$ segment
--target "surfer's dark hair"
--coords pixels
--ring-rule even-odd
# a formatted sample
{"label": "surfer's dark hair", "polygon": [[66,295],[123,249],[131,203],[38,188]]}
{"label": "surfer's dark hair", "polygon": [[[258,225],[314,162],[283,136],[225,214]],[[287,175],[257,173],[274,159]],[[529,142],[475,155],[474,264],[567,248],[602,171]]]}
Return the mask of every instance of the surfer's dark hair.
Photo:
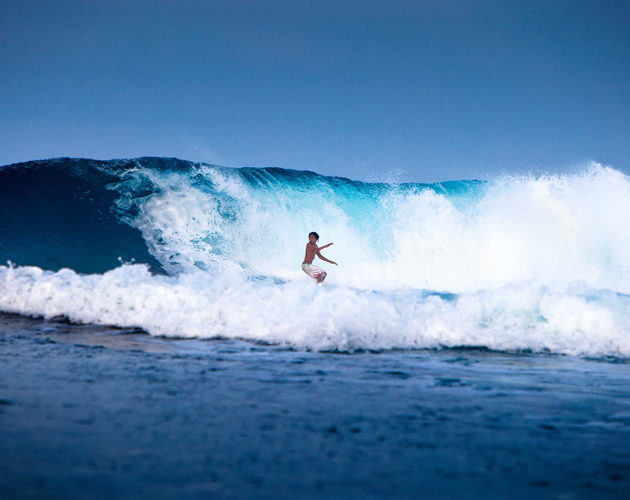
{"label": "surfer's dark hair", "polygon": [[317,232],[310,232],[309,234],[309,238],[312,234],[313,235],[315,236],[317,241],[319,240],[319,236]]}

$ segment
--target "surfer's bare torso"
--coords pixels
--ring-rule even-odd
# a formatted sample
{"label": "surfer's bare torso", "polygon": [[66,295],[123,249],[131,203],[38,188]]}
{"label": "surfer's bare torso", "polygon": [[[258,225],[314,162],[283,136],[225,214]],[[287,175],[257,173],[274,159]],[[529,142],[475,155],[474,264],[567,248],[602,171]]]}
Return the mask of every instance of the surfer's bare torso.
{"label": "surfer's bare torso", "polygon": [[319,251],[319,250],[318,246],[314,243],[310,243],[309,241],[306,246],[305,257],[303,263],[312,264],[313,261],[316,255]]}
{"label": "surfer's bare torso", "polygon": [[306,246],[305,256],[303,264],[312,264],[315,257],[316,256],[325,261],[336,265],[336,263],[324,257],[320,252],[323,249],[329,247],[334,243],[330,243],[319,248],[316,243],[309,242]]}

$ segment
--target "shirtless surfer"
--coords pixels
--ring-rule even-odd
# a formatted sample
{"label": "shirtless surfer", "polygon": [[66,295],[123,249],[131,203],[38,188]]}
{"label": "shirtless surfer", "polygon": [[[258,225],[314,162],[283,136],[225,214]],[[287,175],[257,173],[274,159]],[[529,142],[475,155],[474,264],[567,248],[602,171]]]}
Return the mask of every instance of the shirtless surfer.
{"label": "shirtless surfer", "polygon": [[312,265],[312,263],[316,255],[321,259],[332,264],[337,265],[337,263],[326,258],[320,253],[321,250],[333,245],[333,242],[320,247],[316,244],[319,239],[319,235],[315,232],[311,232],[309,235],[309,242],[306,246],[306,251],[304,260],[302,264],[302,269],[306,274],[315,279],[316,279],[318,284],[322,283],[327,276],[326,272],[316,266]]}

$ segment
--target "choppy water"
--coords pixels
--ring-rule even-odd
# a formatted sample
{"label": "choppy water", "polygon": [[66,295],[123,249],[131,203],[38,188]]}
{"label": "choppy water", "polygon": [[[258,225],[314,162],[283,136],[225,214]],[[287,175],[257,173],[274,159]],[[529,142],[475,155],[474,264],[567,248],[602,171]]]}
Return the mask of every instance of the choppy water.
{"label": "choppy water", "polygon": [[512,354],[470,349],[399,351],[345,354],[309,352],[230,339],[212,340],[156,338],[136,330],[116,329],[0,314],[0,491],[5,498],[315,498],[626,498],[630,485],[630,371],[626,362],[594,360],[549,354]]}

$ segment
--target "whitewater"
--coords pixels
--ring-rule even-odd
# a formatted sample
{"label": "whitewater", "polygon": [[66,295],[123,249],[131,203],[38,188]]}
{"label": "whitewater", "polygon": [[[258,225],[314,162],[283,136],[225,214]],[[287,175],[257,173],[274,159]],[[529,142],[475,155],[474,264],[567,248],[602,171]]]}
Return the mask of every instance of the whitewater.
{"label": "whitewater", "polygon": [[[240,339],[315,351],[347,351],[471,347],[513,352],[545,352],[593,357],[630,358],[630,178],[617,169],[594,163],[566,175],[505,176],[489,181],[453,181],[431,184],[407,183],[368,183],[303,171],[268,168],[230,168],[166,158],[101,161],[63,158],[0,166],[0,311],[49,319],[63,317],[73,322],[139,328],[155,336]],[[326,285],[318,287],[300,270],[309,231],[320,233],[320,243],[335,242],[325,253],[340,266],[329,268]]]}

